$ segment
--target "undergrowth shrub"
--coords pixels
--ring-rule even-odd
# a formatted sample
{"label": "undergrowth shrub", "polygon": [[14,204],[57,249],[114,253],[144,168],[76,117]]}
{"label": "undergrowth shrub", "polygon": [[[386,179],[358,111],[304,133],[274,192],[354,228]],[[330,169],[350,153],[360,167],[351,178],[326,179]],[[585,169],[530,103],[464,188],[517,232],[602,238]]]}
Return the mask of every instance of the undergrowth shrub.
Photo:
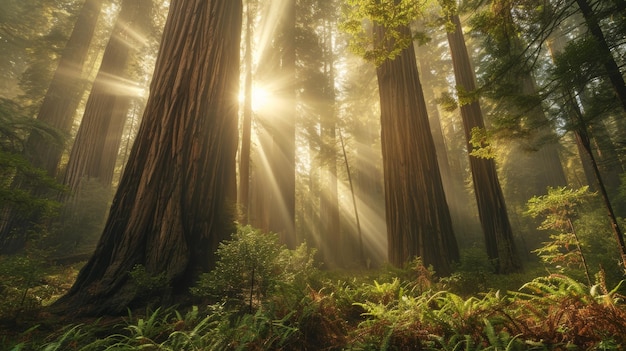
{"label": "undergrowth shrub", "polygon": [[253,307],[258,307],[274,295],[289,297],[287,293],[289,289],[303,290],[303,286],[313,277],[316,271],[314,264],[314,250],[309,250],[304,243],[294,250],[289,250],[278,242],[278,236],[273,233],[263,233],[250,226],[239,226],[232,239],[221,243],[218,248],[216,254],[218,258],[215,269],[208,273],[203,274],[191,292],[197,296],[206,297],[240,306],[248,306],[250,313]]}
{"label": "undergrowth shrub", "polygon": [[240,226],[232,239],[221,244],[217,252],[218,259],[215,270],[201,276],[197,286],[191,290],[195,295],[219,301],[237,317],[230,325],[231,338],[238,349],[283,348],[298,350],[307,345],[316,345],[320,348],[326,348],[333,344],[340,343],[345,334],[345,323],[333,298],[322,289],[323,284],[319,280],[319,273],[314,264],[314,251],[303,244],[291,251],[279,244],[277,235],[263,233],[249,226]]}
{"label": "undergrowth shrub", "polygon": [[572,278],[558,274],[553,274],[549,276],[537,278],[523,286],[519,292],[513,294],[511,310],[515,317],[509,325],[510,329],[523,335],[530,340],[554,347],[584,349],[594,349],[599,345],[605,345],[600,349],[609,350],[620,350],[626,347],[626,310],[623,304],[624,297],[618,293],[621,284],[609,291],[601,280],[590,288]]}
{"label": "undergrowth shrub", "polygon": [[62,267],[50,266],[43,255],[32,249],[28,252],[20,255],[0,256],[0,304],[0,320],[16,320],[24,314],[28,315],[36,312],[43,306],[48,304],[61,293],[75,274],[70,267],[66,268]]}

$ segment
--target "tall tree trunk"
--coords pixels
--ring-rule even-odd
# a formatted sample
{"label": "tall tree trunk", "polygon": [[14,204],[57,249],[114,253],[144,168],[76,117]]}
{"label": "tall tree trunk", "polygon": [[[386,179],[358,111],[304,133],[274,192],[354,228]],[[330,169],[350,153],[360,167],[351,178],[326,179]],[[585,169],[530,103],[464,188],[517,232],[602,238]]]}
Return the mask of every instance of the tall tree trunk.
{"label": "tall tree trunk", "polygon": [[295,39],[296,25],[296,0],[286,0],[286,5],[281,20],[281,31],[282,39],[281,44],[280,71],[284,84],[280,92],[282,103],[285,108],[280,110],[272,128],[275,148],[272,156],[273,162],[272,170],[278,189],[272,211],[270,229],[278,234],[282,242],[289,248],[295,248],[296,244],[295,221],[295,124],[296,110],[295,79],[296,45]]}
{"label": "tall tree trunk", "polygon": [[[591,142],[584,122],[578,124],[580,126],[574,131],[577,143],[581,145],[591,162],[595,177],[597,186],[606,209],[611,227],[617,243],[623,269],[626,271],[626,245],[623,233],[619,225],[603,180],[597,163],[592,151]],[[579,110],[576,111],[580,122],[582,122],[583,117]]]}
{"label": "tall tree trunk", "polygon": [[[101,11],[103,0],[86,0],[82,8],[69,40],[63,52],[57,69],[52,80],[40,109],[37,119],[60,131],[69,135],[74,118],[75,112],[85,88],[82,82],[82,73],[84,64],[87,57],[90,43],[93,37],[98,17]],[[33,165],[46,170],[49,175],[55,176],[65,145],[51,144],[47,138],[34,131],[28,139],[26,147]]]}
{"label": "tall tree trunk", "polygon": [[[470,155],[470,166],[475,193],[477,201],[479,216],[483,230],[488,256],[495,264],[496,273],[509,273],[519,271],[521,267],[521,261],[518,255],[504,199],[497,174],[494,160]],[[473,71],[470,62],[458,15],[453,15],[449,18],[455,27],[454,32],[448,32],[448,37],[454,69],[457,86],[466,92],[472,92],[476,90]],[[461,110],[468,151],[472,152],[473,148],[470,142],[472,128],[485,128],[479,101],[475,100],[461,106]]]}
{"label": "tall tree trunk", "polygon": [[323,95],[324,100],[322,104],[321,115],[321,135],[322,143],[321,147],[322,169],[322,188],[320,206],[320,219],[323,224],[322,233],[322,247],[327,249],[325,253],[325,261],[331,265],[343,266],[343,238],[341,234],[338,195],[337,167],[336,111],[336,94],[334,86],[334,54],[332,44],[332,27],[327,21],[324,26],[324,73],[327,79],[326,90]]}
{"label": "tall tree trunk", "polygon": [[110,186],[123,129],[124,119],[130,103],[127,91],[123,90],[129,82],[127,71],[132,48],[138,49],[142,48],[141,35],[147,33],[153,0],[124,0],[121,9],[110,39],[103,56],[101,65],[86,105],[84,115],[73,145],[67,167],[64,182],[72,191],[76,191],[83,177],[96,178],[106,186]]}
{"label": "tall tree trunk", "polygon": [[[124,312],[128,308],[146,304],[152,298],[161,298],[160,303],[174,302],[168,299],[177,294],[186,294],[200,272],[208,271],[214,264],[214,253],[220,242],[232,233],[234,216],[232,207],[236,201],[235,158],[237,147],[237,124],[239,64],[239,52],[242,1],[224,0],[175,0],[171,3],[151,87],[151,92],[138,134],[117,192],[102,236],[94,254],[79,274],[71,290],[54,305],[52,309],[87,315]],[[146,291],[128,275],[138,265],[144,265],[147,276],[163,278],[162,288]]]}
{"label": "tall tree trunk", "polygon": [[425,83],[424,94],[429,114],[429,121],[437,155],[438,163],[446,196],[446,199],[450,210],[455,232],[459,235],[465,231],[469,230],[467,223],[463,223],[463,215],[468,212],[467,207],[468,194],[463,189],[462,184],[459,188],[456,183],[463,183],[462,175],[458,174],[456,178],[453,176],[448,158],[448,152],[446,142],[441,125],[441,118],[437,107],[435,94],[432,88],[435,78],[431,71],[430,60],[425,56],[424,50],[418,48],[416,53],[422,79]]}
{"label": "tall tree trunk", "polygon": [[244,97],[241,150],[239,157],[239,173],[240,179],[239,181],[238,202],[242,217],[241,222],[248,225],[249,214],[250,192],[250,153],[251,145],[252,107],[252,23],[253,19],[251,5],[251,0],[246,1],[246,21],[245,44],[245,55],[244,60],[245,68]]}
{"label": "tall tree trunk", "polygon": [[[381,111],[381,139],[383,159],[389,262],[400,267],[416,256],[420,256],[425,265],[432,265],[439,275],[448,275],[451,271],[450,262],[458,260],[459,254],[438,166],[433,138],[431,134],[425,102],[417,69],[414,48],[412,43],[406,48],[394,59],[386,59],[377,69]],[[386,28],[375,22],[374,29],[374,40],[377,45],[382,45],[381,41],[385,36]],[[410,36],[410,29],[405,26],[397,29],[404,35]]]}

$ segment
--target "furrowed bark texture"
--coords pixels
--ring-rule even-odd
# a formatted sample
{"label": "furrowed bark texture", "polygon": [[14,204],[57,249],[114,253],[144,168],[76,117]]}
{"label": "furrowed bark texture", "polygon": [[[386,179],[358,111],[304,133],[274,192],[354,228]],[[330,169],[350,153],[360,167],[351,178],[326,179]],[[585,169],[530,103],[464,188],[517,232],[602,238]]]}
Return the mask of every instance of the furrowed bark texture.
{"label": "furrowed bark texture", "polygon": [[[377,68],[381,110],[381,138],[383,159],[388,245],[388,259],[394,265],[401,266],[416,256],[420,256],[426,266],[431,265],[439,275],[450,274],[450,262],[458,260],[459,254],[438,166],[434,143],[430,130],[426,106],[417,69],[414,48],[412,44],[392,60],[387,60]],[[379,25],[374,26],[375,41],[383,38],[385,29]],[[404,33],[409,33],[409,28],[403,28]]]}
{"label": "furrowed bark texture", "polygon": [[[476,196],[479,215],[484,234],[488,257],[495,263],[495,268],[498,273],[509,273],[521,270],[521,262],[518,256],[508,215],[494,160],[469,155],[469,159],[475,195]],[[461,24],[457,14],[450,18],[455,26],[455,32],[448,32],[448,37],[454,69],[456,83],[466,91],[471,92],[476,89],[473,72],[461,28]],[[461,106],[461,112],[468,151],[474,150],[469,141],[471,137],[471,131],[474,127],[485,128],[479,101],[474,100],[470,103]]]}
{"label": "furrowed bark texture", "polygon": [[237,101],[239,74],[239,48],[241,24],[241,1],[225,0],[173,0],[171,5],[151,86],[151,92],[136,141],[114,200],[103,234],[94,254],[79,274],[73,287],[56,305],[57,310],[71,308],[80,314],[87,315],[124,312],[126,308],[145,304],[145,296],[128,274],[135,265],[142,264],[149,275],[163,274],[166,280],[160,297],[168,298],[178,293],[185,294],[199,273],[211,268],[218,243],[232,234],[233,218],[230,206],[236,201],[235,158],[237,143]]}

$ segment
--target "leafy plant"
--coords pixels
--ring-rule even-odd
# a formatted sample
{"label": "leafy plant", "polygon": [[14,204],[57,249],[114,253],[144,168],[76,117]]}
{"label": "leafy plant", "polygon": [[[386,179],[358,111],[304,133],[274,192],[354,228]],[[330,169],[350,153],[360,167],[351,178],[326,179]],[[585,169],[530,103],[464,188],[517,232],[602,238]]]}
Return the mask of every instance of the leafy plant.
{"label": "leafy plant", "polygon": [[275,292],[291,284],[302,285],[315,271],[313,260],[314,252],[308,249],[305,244],[293,251],[287,249],[278,243],[278,235],[271,233],[263,233],[249,226],[239,226],[231,240],[221,243],[217,251],[218,260],[214,270],[201,276],[196,287],[192,288],[192,293],[198,296],[205,296],[243,306],[247,305],[250,313],[254,306],[258,306]]}
{"label": "leafy plant", "polygon": [[16,318],[23,312],[35,310],[52,297],[56,291],[55,287],[43,282],[45,276],[48,272],[46,263],[44,259],[41,255],[33,254],[26,255],[0,256],[0,292],[4,297],[0,303],[0,316],[7,318]]}
{"label": "leafy plant", "polygon": [[130,277],[132,278],[136,285],[139,290],[149,294],[152,292],[157,291],[163,288],[167,285],[167,278],[164,272],[157,274],[152,274],[146,270],[145,266],[141,265],[135,265],[129,273]]}
{"label": "leafy plant", "polygon": [[593,195],[587,191],[589,187],[585,186],[575,190],[562,187],[554,188],[548,187],[547,195],[532,197],[527,203],[527,214],[534,218],[540,216],[545,217],[538,229],[554,231],[550,236],[551,241],[545,242],[543,246],[533,251],[545,262],[562,268],[569,267],[580,267],[584,269],[587,280],[591,286],[589,268],[581,247],[581,242],[574,227],[573,220],[578,217],[578,207]]}

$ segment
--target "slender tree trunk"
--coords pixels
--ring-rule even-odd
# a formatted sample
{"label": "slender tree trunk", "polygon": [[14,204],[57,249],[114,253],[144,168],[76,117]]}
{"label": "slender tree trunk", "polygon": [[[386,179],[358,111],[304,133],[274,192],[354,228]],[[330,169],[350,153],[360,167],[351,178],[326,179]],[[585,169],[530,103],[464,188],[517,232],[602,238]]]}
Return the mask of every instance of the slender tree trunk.
{"label": "slender tree trunk", "polygon": [[[214,264],[217,245],[232,233],[234,220],[233,207],[236,201],[236,167],[239,64],[239,49],[241,26],[242,1],[224,0],[172,0],[151,86],[151,92],[138,134],[117,192],[102,236],[94,254],[81,271],[70,291],[53,305],[53,310],[85,315],[97,315],[105,313],[124,313],[125,309],[144,305],[158,297],[157,303],[172,303],[171,296],[186,295],[200,273],[208,271]],[[143,265],[148,276],[161,278],[163,286],[147,291],[128,275],[137,265]]]}
{"label": "slender tree trunk", "polygon": [[240,178],[238,195],[239,197],[238,204],[242,215],[241,222],[248,225],[249,212],[250,182],[250,159],[252,115],[252,26],[252,22],[253,18],[250,0],[246,4],[246,23],[245,46],[245,68],[244,105],[242,127],[242,134],[241,149],[239,157],[239,174]]}
{"label": "slender tree trunk", "polygon": [[295,124],[296,110],[295,79],[296,45],[295,38],[296,0],[286,0],[287,4],[281,19],[282,40],[281,55],[280,59],[281,65],[280,69],[282,78],[284,82],[280,93],[284,110],[280,111],[274,122],[273,134],[275,149],[273,156],[273,173],[278,187],[277,200],[272,207],[272,215],[270,225],[270,229],[278,234],[284,244],[289,248],[295,248],[296,244],[295,221]]}
{"label": "slender tree trunk", "polygon": [[[448,159],[448,152],[446,142],[441,125],[441,120],[437,106],[434,92],[429,83],[434,83],[435,78],[431,71],[430,60],[427,59],[424,54],[420,55],[422,51],[418,49],[416,53],[421,71],[421,76],[424,82],[424,94],[429,114],[429,120],[437,154],[438,163],[447,200],[453,221],[455,233],[460,234],[469,228],[463,228],[462,219],[462,214],[467,212],[467,199],[462,199],[468,195],[465,191],[458,192],[455,188],[455,177],[453,177]],[[461,175],[456,176],[463,181]]]}
{"label": "slender tree trunk", "polygon": [[343,249],[343,237],[341,233],[338,197],[337,165],[336,158],[337,153],[336,146],[336,95],[334,87],[334,63],[331,27],[327,22],[324,27],[324,51],[325,55],[324,64],[324,73],[327,78],[327,83],[321,115],[321,134],[322,144],[321,149],[322,167],[322,188],[320,206],[320,219],[323,224],[322,233],[323,247],[327,249],[325,255],[325,261],[331,265],[342,266]]}
{"label": "slender tree trunk", "polygon": [[583,147],[592,164],[597,186],[603,200],[608,216],[612,231],[616,239],[623,269],[626,271],[626,246],[623,234],[619,225],[611,203],[599,169],[592,151],[590,140],[583,123],[582,127],[578,128],[575,132],[577,142]]}
{"label": "slender tree trunk", "polygon": [[[388,259],[393,265],[401,266],[418,255],[426,266],[432,265],[439,276],[451,273],[450,262],[458,260],[459,254],[439,170],[425,102],[417,69],[413,43],[392,60],[388,59],[377,68],[381,110],[381,138],[385,184],[385,193],[388,246]],[[385,28],[376,22],[374,28],[374,39],[378,46],[385,34]],[[410,36],[410,30],[407,26],[398,29],[405,35]]]}
{"label": "slender tree trunk", "polygon": [[346,169],[353,207],[357,231],[358,245],[358,262],[364,266],[368,266],[367,265],[364,252],[363,239],[359,215],[354,187],[354,183],[353,182],[346,151],[346,148],[343,136],[339,129],[339,136],[342,152],[343,157]]}
{"label": "slender tree trunk", "polygon": [[[511,273],[521,270],[521,261],[518,255],[503,195],[497,175],[494,159],[481,158],[470,155],[470,166],[479,215],[484,234],[488,257],[492,260],[498,273]],[[451,15],[450,19],[455,27],[454,32],[448,32],[448,36],[457,86],[468,92],[476,90],[474,74],[471,66],[458,15]],[[485,127],[479,102],[475,100],[461,106],[461,110],[468,151],[472,152],[473,148],[470,142],[472,128],[485,128]]]}
{"label": "slender tree trunk", "polygon": [[124,0],[120,12],[108,44],[105,50],[100,68],[85,108],[85,112],[73,146],[70,155],[64,181],[72,191],[76,191],[83,177],[96,178],[106,186],[110,185],[123,129],[124,120],[129,106],[128,93],[124,88],[133,88],[127,86],[128,82],[127,68],[133,47],[139,49],[143,44],[137,36],[147,32],[153,0]]}

